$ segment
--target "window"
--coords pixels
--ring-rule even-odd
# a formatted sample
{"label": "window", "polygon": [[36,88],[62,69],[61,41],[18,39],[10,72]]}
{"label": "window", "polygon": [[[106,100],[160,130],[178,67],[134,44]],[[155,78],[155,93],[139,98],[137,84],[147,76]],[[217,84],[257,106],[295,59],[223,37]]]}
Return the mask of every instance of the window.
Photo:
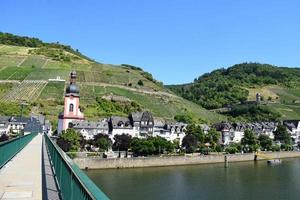
{"label": "window", "polygon": [[69,106],[69,112],[73,112],[74,110],[74,106],[75,105],[71,104]]}

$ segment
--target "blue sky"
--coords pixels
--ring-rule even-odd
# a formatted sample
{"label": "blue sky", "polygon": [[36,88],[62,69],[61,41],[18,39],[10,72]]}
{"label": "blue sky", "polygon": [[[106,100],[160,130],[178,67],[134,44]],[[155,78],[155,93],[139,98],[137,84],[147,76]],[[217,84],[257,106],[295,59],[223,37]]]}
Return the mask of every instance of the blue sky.
{"label": "blue sky", "polygon": [[90,0],[28,0],[24,1],[10,0],[0,0],[1,11],[0,18],[0,31],[36,37],[48,42],[58,41],[61,43],[68,44],[100,62],[116,64],[126,63],[140,66],[153,74],[155,78],[167,84],[183,83],[191,81],[200,75],[221,67],[227,67],[237,63],[246,62],[259,62],[292,67],[300,66],[300,1],[288,0],[206,0]]}

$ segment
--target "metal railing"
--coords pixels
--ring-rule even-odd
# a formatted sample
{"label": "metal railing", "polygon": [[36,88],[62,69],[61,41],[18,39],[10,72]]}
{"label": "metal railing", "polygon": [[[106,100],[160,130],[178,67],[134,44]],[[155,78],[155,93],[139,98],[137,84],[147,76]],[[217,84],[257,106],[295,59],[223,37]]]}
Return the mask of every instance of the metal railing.
{"label": "metal railing", "polygon": [[20,151],[38,134],[34,133],[31,133],[33,134],[30,134],[22,136],[9,140],[5,141],[0,143],[0,169]]}
{"label": "metal railing", "polygon": [[64,200],[77,200],[75,199],[82,200],[107,200],[109,199],[90,179],[67,155],[60,147],[51,140],[48,135],[45,135],[45,140],[48,151],[51,164],[53,166],[57,182],[61,195]]}

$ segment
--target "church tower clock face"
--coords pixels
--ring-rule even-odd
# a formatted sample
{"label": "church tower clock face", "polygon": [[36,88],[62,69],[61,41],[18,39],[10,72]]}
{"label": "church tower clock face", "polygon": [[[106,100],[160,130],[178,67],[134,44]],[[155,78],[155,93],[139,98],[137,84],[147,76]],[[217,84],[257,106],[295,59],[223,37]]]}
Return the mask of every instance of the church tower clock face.
{"label": "church tower clock face", "polygon": [[61,131],[65,130],[71,126],[73,120],[84,120],[84,114],[80,112],[79,103],[80,95],[78,86],[76,85],[76,81],[77,75],[75,71],[70,72],[70,82],[66,89],[65,93],[64,102],[64,111],[59,116],[58,128],[57,130],[60,135]]}

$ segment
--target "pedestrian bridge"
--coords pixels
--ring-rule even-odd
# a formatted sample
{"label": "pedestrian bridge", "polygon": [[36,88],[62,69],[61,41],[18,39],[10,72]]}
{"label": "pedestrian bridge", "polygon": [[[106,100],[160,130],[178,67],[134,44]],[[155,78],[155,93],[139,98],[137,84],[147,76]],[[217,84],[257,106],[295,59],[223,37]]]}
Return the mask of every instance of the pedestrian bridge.
{"label": "pedestrian bridge", "polygon": [[105,200],[109,199],[78,167],[47,135],[43,135],[33,133],[28,135],[23,136],[4,142],[0,143],[0,200],[18,199],[27,200],[32,200],[49,199],[54,200],[58,199],[75,200]]}

